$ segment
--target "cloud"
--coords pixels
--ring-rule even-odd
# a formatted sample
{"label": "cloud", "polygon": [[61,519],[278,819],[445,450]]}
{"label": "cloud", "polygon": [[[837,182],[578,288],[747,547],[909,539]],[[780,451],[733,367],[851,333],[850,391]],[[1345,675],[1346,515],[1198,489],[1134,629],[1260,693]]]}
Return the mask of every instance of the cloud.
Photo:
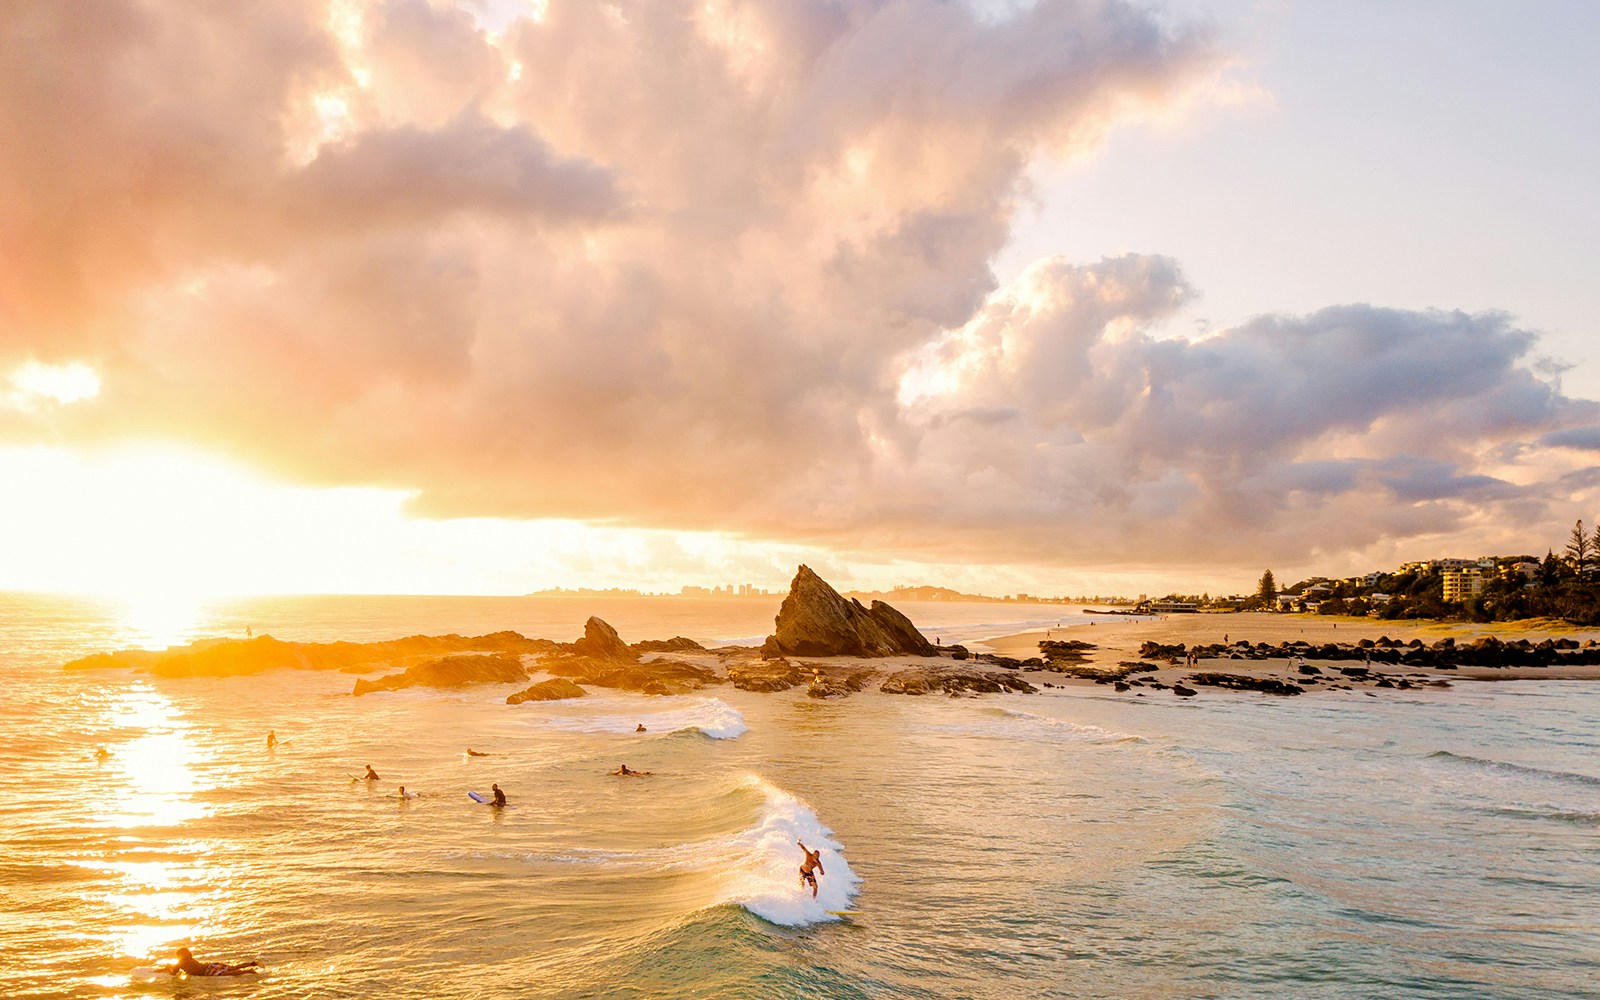
{"label": "cloud", "polygon": [[617,4],[569,0],[487,31],[466,7],[416,0],[213,7],[107,0],[92,19],[51,0],[23,0],[0,23],[0,122],[16,140],[0,148],[0,364],[86,362],[101,374],[100,395],[57,413],[0,416],[0,437],[88,442],[157,436],[213,447],[304,482],[416,490],[415,510],[438,516],[570,517],[619,526],[707,529],[905,557],[1083,562],[1257,560],[1279,553],[1462,529],[1473,506],[1530,497],[1560,474],[1530,442],[1597,423],[1528,366],[1532,338],[1505,317],[1340,306],[1303,317],[1270,316],[1197,342],[1158,339],[1151,330],[1193,295],[1174,260],[1138,255],[1088,264],[1047,259],[1001,290],[988,264],[1006,244],[1033,159],[1088,155],[1117,122],[1212,90],[1227,61],[1200,30],[1164,26],[1137,4],[1041,1],[998,20],[934,0],[840,0]]}

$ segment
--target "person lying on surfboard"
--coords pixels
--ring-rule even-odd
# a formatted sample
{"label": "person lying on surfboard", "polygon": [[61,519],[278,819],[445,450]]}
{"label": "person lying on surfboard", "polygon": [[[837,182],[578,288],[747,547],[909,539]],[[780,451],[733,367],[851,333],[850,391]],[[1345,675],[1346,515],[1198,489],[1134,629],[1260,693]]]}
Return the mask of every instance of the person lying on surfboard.
{"label": "person lying on surfboard", "polygon": [[624,763],[615,771],[610,773],[617,776],[648,776],[653,773],[649,771],[640,771],[631,769]]}
{"label": "person lying on surfboard", "polygon": [[468,756],[479,757],[492,755],[485,752],[480,752],[468,747],[465,752]]}
{"label": "person lying on surfboard", "polygon": [[259,971],[259,963],[254,960],[236,964],[219,962],[203,963],[196,960],[188,948],[180,947],[177,951],[177,962],[158,967],[162,971],[174,976],[182,973],[191,976],[236,976],[249,974]]}
{"label": "person lying on surfboard", "polygon": [[800,885],[802,889],[809,883],[815,899],[818,893],[817,874],[826,874],[820,860],[820,850],[814,851],[807,849],[803,843],[797,839],[797,844],[802,850],[806,856],[799,869]]}

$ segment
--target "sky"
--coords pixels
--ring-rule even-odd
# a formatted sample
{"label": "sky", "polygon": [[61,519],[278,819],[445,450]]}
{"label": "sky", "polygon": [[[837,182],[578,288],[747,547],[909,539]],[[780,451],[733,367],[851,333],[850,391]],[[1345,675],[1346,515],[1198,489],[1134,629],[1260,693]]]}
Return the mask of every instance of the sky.
{"label": "sky", "polygon": [[802,561],[842,588],[934,583],[982,593],[1248,593],[1268,567],[1280,581],[1368,572],[1425,557],[1542,553],[1600,514],[1600,347],[1592,333],[1600,285],[1589,277],[1600,170],[1600,7],[1582,2],[1187,0],[1157,5],[1106,0],[657,0],[302,0],[202,7],[164,0],[18,0],[0,21],[0,589],[204,596],[281,592],[521,593],[552,587],[784,586]]}

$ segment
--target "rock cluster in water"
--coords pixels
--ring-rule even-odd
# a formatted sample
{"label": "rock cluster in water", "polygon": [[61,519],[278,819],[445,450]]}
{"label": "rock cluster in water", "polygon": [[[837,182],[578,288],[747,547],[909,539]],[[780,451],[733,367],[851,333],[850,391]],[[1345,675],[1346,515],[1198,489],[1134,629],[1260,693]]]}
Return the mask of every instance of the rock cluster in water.
{"label": "rock cluster in water", "polygon": [[1592,640],[1581,645],[1574,639],[1545,639],[1537,643],[1524,639],[1505,641],[1491,636],[1460,645],[1454,637],[1446,637],[1426,646],[1419,638],[1405,643],[1387,637],[1350,643],[1311,643],[1301,640],[1272,645],[1241,640],[1226,644],[1167,645],[1146,641],[1139,649],[1140,657],[1176,662],[1192,650],[1207,659],[1260,660],[1302,658],[1329,661],[1357,660],[1367,663],[1447,670],[1465,666],[1495,668],[1571,666],[1600,664],[1600,644]]}
{"label": "rock cluster in water", "polygon": [[374,680],[358,679],[351,694],[357,696],[377,691],[394,690],[412,687],[453,688],[486,683],[513,683],[529,680],[529,675],[519,655],[507,653],[489,654],[458,654],[432,660],[413,666],[402,672]]}

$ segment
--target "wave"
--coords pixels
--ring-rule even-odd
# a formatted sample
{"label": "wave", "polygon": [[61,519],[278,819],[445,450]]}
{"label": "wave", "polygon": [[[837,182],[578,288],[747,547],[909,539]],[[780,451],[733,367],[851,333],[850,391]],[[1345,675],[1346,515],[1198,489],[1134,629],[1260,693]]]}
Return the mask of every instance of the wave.
{"label": "wave", "polygon": [[1441,750],[1428,754],[1428,759],[1448,760],[1497,772],[1558,781],[1592,787],[1600,787],[1600,777],[1579,773],[1546,769],[1483,758]]}
{"label": "wave", "polygon": [[[574,732],[632,734],[638,725],[644,725],[648,734],[657,736],[681,733],[696,733],[715,740],[734,739],[749,730],[740,711],[717,698],[641,697],[634,699],[605,699],[596,706],[612,710],[625,700],[629,710],[624,713],[607,711],[599,714],[547,715],[539,718],[540,723],[549,728]],[[573,703],[549,703],[567,706]]]}
{"label": "wave", "polygon": [[[752,774],[745,779],[744,787],[758,791],[764,800],[755,825],[726,839],[730,865],[724,884],[721,903],[732,903],[771,923],[792,927],[839,919],[828,911],[848,909],[862,879],[853,872],[841,852],[843,848],[806,802]],[[823,873],[818,879],[818,893],[815,898],[799,883],[798,870],[802,856],[796,840],[821,853]]]}
{"label": "wave", "polygon": [[1056,737],[1062,736],[1087,742],[1108,744],[1125,743],[1147,743],[1146,737],[1113,730],[1087,723],[1075,722],[999,707],[988,709],[999,717],[1037,727]]}
{"label": "wave", "polygon": [[[731,834],[642,851],[618,851],[570,846],[548,855],[516,851],[471,851],[454,855],[476,859],[493,858],[536,864],[547,863],[649,873],[701,873],[712,876],[713,896],[700,907],[738,906],[770,923],[792,927],[840,919],[831,911],[848,909],[862,879],[853,872],[842,853],[843,848],[806,802],[755,775],[746,775],[719,805],[742,812],[748,810],[750,795],[757,799],[754,823]],[[816,898],[800,885],[798,870],[802,857],[797,840],[822,854],[822,869]]]}

